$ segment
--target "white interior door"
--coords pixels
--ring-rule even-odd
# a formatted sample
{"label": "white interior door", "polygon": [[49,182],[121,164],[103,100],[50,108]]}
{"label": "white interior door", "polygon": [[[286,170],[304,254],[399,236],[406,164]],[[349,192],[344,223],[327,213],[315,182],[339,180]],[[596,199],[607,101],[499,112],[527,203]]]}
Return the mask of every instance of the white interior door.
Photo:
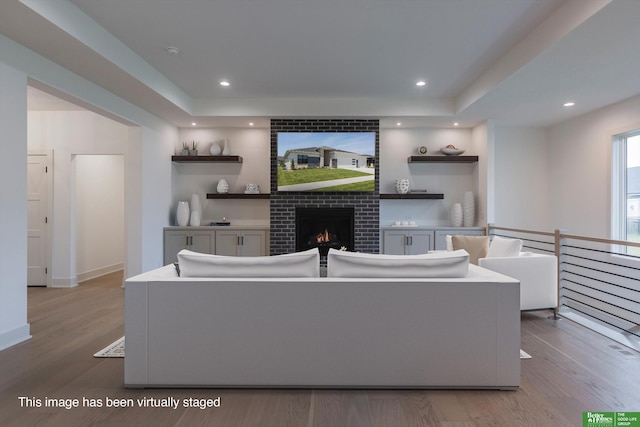
{"label": "white interior door", "polygon": [[28,154],[27,178],[28,190],[28,267],[27,282],[28,286],[47,286],[47,281],[46,277],[47,271],[47,226],[48,182],[47,178],[48,168],[48,155]]}

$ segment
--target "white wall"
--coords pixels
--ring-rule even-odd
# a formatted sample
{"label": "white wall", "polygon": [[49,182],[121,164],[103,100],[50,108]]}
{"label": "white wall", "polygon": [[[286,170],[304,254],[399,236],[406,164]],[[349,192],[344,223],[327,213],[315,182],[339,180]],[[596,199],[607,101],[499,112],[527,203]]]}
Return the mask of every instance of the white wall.
{"label": "white wall", "polygon": [[550,218],[551,228],[565,229],[572,234],[610,238],[611,176],[611,135],[635,125],[640,126],[640,95],[551,127],[548,132],[550,156]]}
{"label": "white wall", "polygon": [[243,193],[247,183],[258,183],[261,192],[270,193],[270,138],[268,129],[240,128],[200,128],[196,129],[180,129],[179,138],[175,145],[175,153],[179,154],[182,147],[181,142],[199,141],[199,155],[209,155],[212,143],[218,143],[222,146],[222,140],[227,138],[230,155],[240,155],[243,159],[243,163],[237,164],[207,163],[198,164],[184,163],[173,163],[172,200],[171,224],[175,225],[175,208],[179,200],[190,201],[192,194],[199,194],[203,209],[202,224],[220,220],[224,217],[236,225],[256,224],[268,225],[270,214],[268,200],[232,200],[206,199],[206,193],[216,193],[217,182],[222,178],[227,180],[230,187],[229,192]]}
{"label": "white wall", "polygon": [[74,160],[75,166],[75,193],[77,257],[77,276],[79,282],[123,269],[125,251],[124,234],[125,225],[124,220],[124,155],[77,155]]}
{"label": "white wall", "polygon": [[539,128],[503,127],[495,126],[495,162],[494,169],[495,191],[495,225],[505,227],[511,227],[545,231],[549,230],[550,226],[549,217],[549,154],[546,131]]}
{"label": "white wall", "polygon": [[[29,78],[76,98],[104,113],[128,123],[128,141],[125,152],[127,263],[125,276],[137,274],[162,265],[162,227],[169,224],[171,205],[171,163],[169,159],[178,138],[177,129],[155,116],[120,98],[5,37],[0,35],[0,134],[0,171],[0,201],[3,205],[0,224],[0,349],[29,337],[29,326],[26,322],[26,275],[27,267],[26,244],[26,164],[27,142],[26,85]],[[64,267],[68,276],[72,270],[70,263]],[[4,205],[13,206],[12,210],[5,210]]]}
{"label": "white wall", "polygon": [[0,350],[30,338],[30,327],[27,321],[27,182],[27,149],[26,145],[27,121],[26,111],[27,101],[26,75],[15,69],[0,63]]}
{"label": "white wall", "polygon": [[453,204],[462,201],[462,195],[467,191],[476,191],[478,175],[478,164],[439,164],[435,163],[417,164],[409,164],[406,159],[412,155],[418,155],[418,147],[426,146],[429,154],[439,154],[439,149],[450,144],[465,150],[465,155],[483,155],[472,146],[471,129],[461,129],[413,128],[406,129],[380,129],[380,193],[396,193],[395,180],[408,177],[411,189],[426,189],[431,193],[444,193],[444,200],[380,200],[380,226],[390,226],[395,221],[413,220],[419,225],[450,225],[449,210]]}
{"label": "white wall", "polygon": [[74,166],[73,162],[76,155],[124,155],[127,149],[128,137],[128,127],[89,111],[30,111],[28,115],[28,148],[47,148],[53,150],[53,217],[51,223],[52,245],[55,249],[52,255],[51,285],[59,287],[75,286],[78,282],[77,273],[87,273],[86,268],[99,269],[113,264],[109,259],[101,266],[97,260],[81,266],[77,265],[78,254],[89,252],[87,247],[76,247],[76,243],[85,241],[78,238],[76,226],[76,206],[84,209],[83,197],[77,200],[80,204],[76,205],[76,190]]}

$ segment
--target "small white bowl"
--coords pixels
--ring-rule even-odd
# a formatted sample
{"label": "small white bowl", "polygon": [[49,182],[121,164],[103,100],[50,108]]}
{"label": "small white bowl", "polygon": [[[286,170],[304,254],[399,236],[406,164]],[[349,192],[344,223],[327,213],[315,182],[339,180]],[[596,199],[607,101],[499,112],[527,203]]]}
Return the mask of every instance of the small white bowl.
{"label": "small white bowl", "polygon": [[441,152],[446,155],[459,155],[463,153],[464,153],[465,150],[456,149],[444,147],[440,149]]}

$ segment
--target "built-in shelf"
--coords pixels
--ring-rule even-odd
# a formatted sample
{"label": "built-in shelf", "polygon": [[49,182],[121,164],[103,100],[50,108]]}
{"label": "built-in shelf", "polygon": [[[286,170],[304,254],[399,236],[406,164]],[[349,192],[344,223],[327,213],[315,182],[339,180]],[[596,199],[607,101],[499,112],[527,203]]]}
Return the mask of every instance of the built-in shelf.
{"label": "built-in shelf", "polygon": [[409,163],[434,163],[438,162],[459,163],[474,163],[478,161],[478,156],[446,155],[431,155],[429,156],[411,156],[407,159]]}
{"label": "built-in shelf", "polygon": [[389,194],[380,194],[379,197],[381,199],[404,199],[402,200],[411,199],[434,199],[432,200],[439,199],[444,199],[444,194],[436,193],[417,193],[397,194],[391,193]]}
{"label": "built-in shelf", "polygon": [[207,199],[269,199],[271,194],[267,193],[249,194],[243,193],[207,193],[206,196]]}
{"label": "built-in shelf", "polygon": [[243,158],[237,155],[219,156],[188,156],[174,155],[171,159],[173,162],[186,163],[243,163]]}

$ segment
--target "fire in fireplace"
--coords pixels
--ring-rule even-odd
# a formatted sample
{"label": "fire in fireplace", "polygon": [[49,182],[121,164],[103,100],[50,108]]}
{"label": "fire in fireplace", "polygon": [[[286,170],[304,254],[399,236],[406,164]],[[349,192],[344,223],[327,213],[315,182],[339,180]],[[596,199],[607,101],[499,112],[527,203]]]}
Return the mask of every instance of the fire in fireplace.
{"label": "fire in fireplace", "polygon": [[353,250],[354,235],[354,208],[296,208],[296,250],[301,251],[318,247],[322,256],[326,256],[330,248],[338,249],[345,248],[348,250]]}

